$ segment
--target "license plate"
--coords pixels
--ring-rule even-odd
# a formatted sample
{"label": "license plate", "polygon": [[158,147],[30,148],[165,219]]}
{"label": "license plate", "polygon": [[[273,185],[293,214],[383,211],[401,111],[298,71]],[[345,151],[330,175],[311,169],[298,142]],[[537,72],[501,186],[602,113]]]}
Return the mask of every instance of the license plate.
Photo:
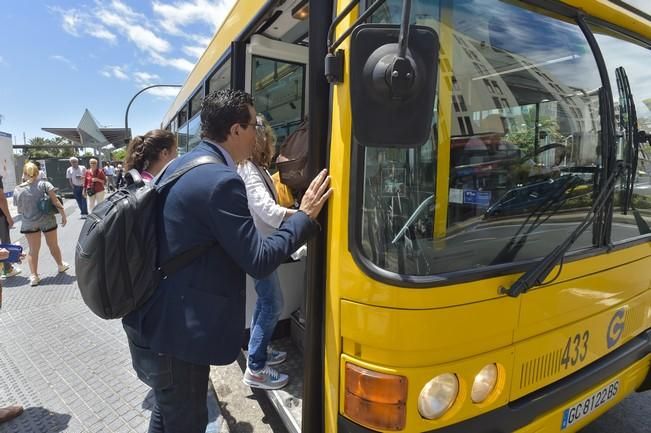
{"label": "license plate", "polygon": [[565,429],[574,424],[611,400],[617,395],[620,385],[619,380],[616,380],[599,390],[573,406],[565,409],[563,415],[561,429]]}

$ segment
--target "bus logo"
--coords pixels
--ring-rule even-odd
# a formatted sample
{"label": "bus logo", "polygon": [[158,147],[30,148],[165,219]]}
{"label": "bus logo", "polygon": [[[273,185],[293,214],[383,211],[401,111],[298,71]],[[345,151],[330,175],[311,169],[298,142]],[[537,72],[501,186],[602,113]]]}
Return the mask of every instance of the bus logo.
{"label": "bus logo", "polygon": [[612,347],[617,344],[623,334],[625,318],[625,309],[623,308],[618,310],[617,310],[611,319],[607,332],[607,346],[609,350]]}

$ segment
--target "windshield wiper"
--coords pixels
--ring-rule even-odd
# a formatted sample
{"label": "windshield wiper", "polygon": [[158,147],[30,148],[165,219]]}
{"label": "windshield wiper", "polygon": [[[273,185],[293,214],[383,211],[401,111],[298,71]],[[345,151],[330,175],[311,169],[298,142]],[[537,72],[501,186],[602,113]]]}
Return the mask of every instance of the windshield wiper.
{"label": "windshield wiper", "polygon": [[[529,235],[536,229],[556,214],[568,198],[568,192],[570,192],[582,183],[580,178],[570,174],[566,179],[562,178],[556,181],[562,181],[566,182],[557,190],[550,193],[526,218],[522,223],[516,232],[490,263],[490,265],[494,265],[512,261],[527,241]],[[522,230],[528,225],[530,220],[535,217],[523,235]],[[542,220],[541,219],[548,209],[556,205]]]}
{"label": "windshield wiper", "polygon": [[614,190],[617,177],[622,174],[623,168],[621,164],[616,169],[607,180],[603,188],[598,195],[591,208],[582,221],[568,237],[531,269],[526,272],[508,288],[502,287],[500,291],[512,297],[516,297],[533,287],[538,285],[542,285],[545,279],[556,265],[561,261],[567,251],[580,236],[590,225],[594,220],[596,214],[601,211],[608,202],[610,197]]}
{"label": "windshield wiper", "polygon": [[650,233],[651,230],[648,225],[639,212],[633,205],[633,199],[639,156],[641,149],[641,143],[645,141],[647,135],[642,131],[638,131],[638,120],[634,101],[628,78],[625,69],[621,66],[616,69],[616,80],[620,98],[620,124],[624,129],[625,133],[625,137],[624,141],[625,145],[624,157],[626,166],[625,189],[623,193],[622,208],[622,212],[625,216],[630,208],[632,210],[636,224],[641,235]]}

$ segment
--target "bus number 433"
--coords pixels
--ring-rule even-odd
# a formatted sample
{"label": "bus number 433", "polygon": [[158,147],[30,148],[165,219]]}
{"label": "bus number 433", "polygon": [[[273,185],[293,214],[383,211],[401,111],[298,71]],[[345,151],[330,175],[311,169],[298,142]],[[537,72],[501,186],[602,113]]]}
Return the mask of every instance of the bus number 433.
{"label": "bus number 433", "polygon": [[590,333],[587,329],[583,334],[577,334],[572,337],[569,337],[565,346],[561,360],[561,364],[567,369],[570,365],[575,366],[578,362],[582,362],[585,360],[587,353]]}

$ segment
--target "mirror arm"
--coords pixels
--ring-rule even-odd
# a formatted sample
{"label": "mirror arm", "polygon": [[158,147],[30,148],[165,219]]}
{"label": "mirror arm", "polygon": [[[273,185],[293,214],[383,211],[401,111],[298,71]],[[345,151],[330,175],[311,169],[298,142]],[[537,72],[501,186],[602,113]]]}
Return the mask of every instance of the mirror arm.
{"label": "mirror arm", "polygon": [[409,33],[410,24],[411,8],[411,0],[403,0],[403,8],[402,15],[400,32],[398,44],[399,44],[399,52],[398,57],[404,59],[406,56],[408,47]]}

